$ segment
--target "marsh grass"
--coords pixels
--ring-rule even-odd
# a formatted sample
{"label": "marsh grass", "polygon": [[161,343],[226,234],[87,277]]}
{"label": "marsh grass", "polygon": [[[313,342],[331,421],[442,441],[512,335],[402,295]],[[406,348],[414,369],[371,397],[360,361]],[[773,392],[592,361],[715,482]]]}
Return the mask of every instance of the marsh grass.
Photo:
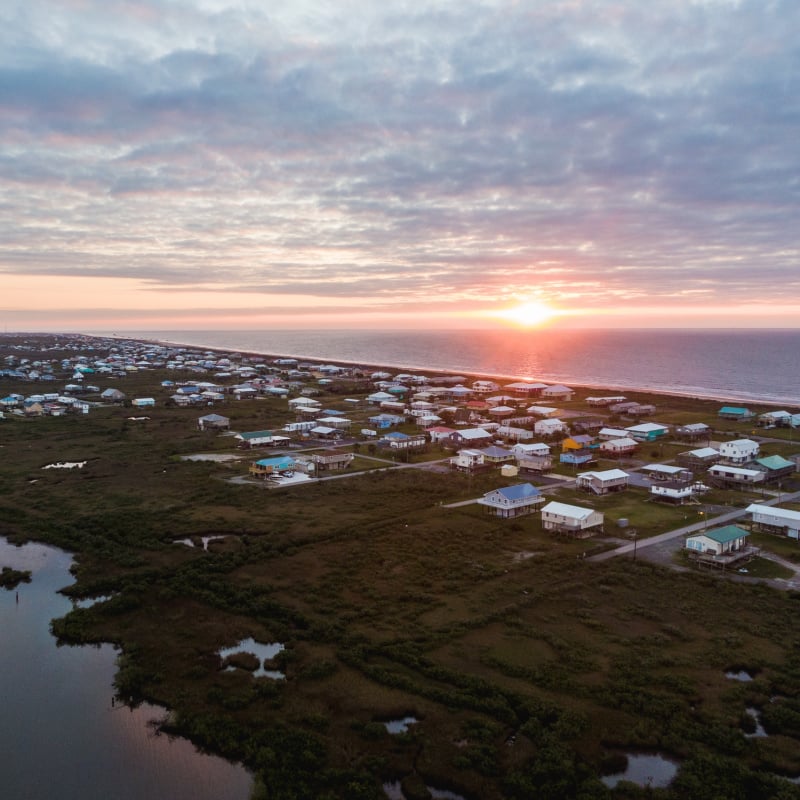
{"label": "marsh grass", "polygon": [[[375,468],[362,447],[350,471],[367,470],[363,475],[272,492],[226,480],[242,467],[180,460],[179,455],[207,451],[231,452],[231,438],[196,431],[197,410],[165,407],[158,373],[135,373],[117,384],[130,396],[156,393],[159,404],[139,423],[125,407],[96,408],[88,417],[4,421],[0,431],[5,457],[0,463],[0,531],[5,535],[43,539],[77,553],[76,595],[114,595],[94,608],[74,610],[52,624],[55,635],[65,642],[113,641],[122,647],[115,685],[124,697],[147,697],[175,709],[170,728],[255,769],[265,797],[377,797],[381,780],[416,775],[431,785],[451,785],[469,798],[608,797],[598,778],[614,753],[657,750],[683,760],[674,788],[658,790],[661,797],[792,797],[795,788],[768,777],[769,770],[793,775],[800,738],[798,718],[797,596],[695,572],[683,574],[628,559],[592,564],[578,556],[608,546],[601,541],[566,542],[546,534],[535,516],[500,521],[473,505],[449,509],[443,504],[474,498],[509,481],[494,473],[469,476],[434,472],[417,466],[394,470]],[[641,489],[601,498],[558,489],[555,498],[603,509],[610,524],[624,516],[643,537],[684,524],[685,509],[650,503]],[[245,637],[286,643],[285,681],[253,681],[249,674],[219,672],[218,648]],[[287,419],[285,400],[229,402],[223,410],[237,430],[275,429]],[[658,397],[664,421],[715,421],[716,403]],[[421,722],[400,738],[383,735],[374,722],[411,710]],[[763,710],[767,740],[746,739],[740,717],[750,703]],[[757,675],[752,683],[733,687],[724,670],[743,663]],[[226,535],[208,551],[173,544],[177,538]],[[86,460],[83,471],[41,471],[52,460]],[[741,504],[749,499],[726,491],[708,502]],[[662,455],[688,448],[666,444]]]}

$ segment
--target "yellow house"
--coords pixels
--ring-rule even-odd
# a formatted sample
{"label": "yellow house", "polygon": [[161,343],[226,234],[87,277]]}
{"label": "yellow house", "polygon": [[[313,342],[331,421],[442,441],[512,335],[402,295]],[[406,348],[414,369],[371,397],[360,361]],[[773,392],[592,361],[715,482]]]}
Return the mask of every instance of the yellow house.
{"label": "yellow house", "polygon": [[577,435],[567,438],[562,441],[561,445],[564,452],[573,450],[578,451],[589,448],[594,442],[594,437],[587,435]]}

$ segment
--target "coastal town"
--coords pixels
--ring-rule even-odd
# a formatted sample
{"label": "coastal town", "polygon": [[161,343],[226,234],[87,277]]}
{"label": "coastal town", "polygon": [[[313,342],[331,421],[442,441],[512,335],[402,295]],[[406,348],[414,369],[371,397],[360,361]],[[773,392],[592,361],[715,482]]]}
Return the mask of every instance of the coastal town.
{"label": "coastal town", "polygon": [[[655,503],[684,508],[683,518],[699,517],[679,542],[692,563],[750,574],[746,566],[755,556],[770,557],[769,538],[751,544],[752,531],[797,543],[800,527],[800,443],[794,448],[792,433],[800,428],[800,410],[719,405],[715,414],[662,418],[657,403],[635,401],[624,395],[534,381],[400,372],[362,365],[316,363],[305,359],[222,352],[166,344],[70,335],[52,346],[71,353],[50,359],[32,343],[15,343],[4,356],[0,379],[18,389],[0,397],[0,413],[11,421],[90,413],[97,408],[122,408],[130,421],[145,423],[154,410],[197,409],[197,429],[218,436],[213,452],[183,455],[187,459],[214,461],[242,473],[228,480],[261,482],[267,488],[298,487],[313,481],[359,475],[374,469],[414,468],[467,475],[496,476],[497,486],[472,501],[501,520],[536,514],[542,530],[558,536],[600,540],[616,545],[602,557],[628,552],[634,545],[644,553],[648,537],[662,531],[631,523],[638,515],[626,504],[604,503],[601,511],[593,500],[634,490],[641,506]],[[278,426],[267,430],[236,430],[225,409],[241,409],[248,403],[269,402],[286,410]],[[124,391],[135,373],[147,393],[130,395]],[[742,506],[734,524],[714,524],[714,512],[728,523],[731,505]]]}
{"label": "coastal town", "polygon": [[[74,584],[63,588],[73,609],[49,624],[56,641],[73,645],[113,642],[118,647],[114,707],[146,700],[172,709],[158,727],[247,766],[257,776],[254,797],[331,796],[405,798],[633,797],[657,789],[665,798],[726,796],[747,777],[768,788],[759,796],[793,797],[800,768],[796,662],[792,644],[800,586],[800,408],[560,384],[542,379],[430,372],[87,335],[17,334],[0,337],[0,542],[42,541],[75,554]],[[22,608],[38,577],[12,561],[0,564]],[[697,793],[711,772],[722,796]]]}

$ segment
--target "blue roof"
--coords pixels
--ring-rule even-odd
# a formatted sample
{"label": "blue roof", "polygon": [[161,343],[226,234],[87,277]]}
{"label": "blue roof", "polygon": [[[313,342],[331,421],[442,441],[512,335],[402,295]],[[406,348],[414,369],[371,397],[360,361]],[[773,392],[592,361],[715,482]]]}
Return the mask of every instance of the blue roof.
{"label": "blue roof", "polygon": [[409,438],[407,434],[400,432],[392,432],[387,434],[384,438],[389,439],[401,440]]}
{"label": "blue roof", "polygon": [[497,492],[509,500],[518,500],[530,497],[534,497],[541,494],[539,490],[530,483],[524,483],[498,489]]}
{"label": "blue roof", "polygon": [[285,467],[291,466],[295,463],[292,458],[287,456],[278,456],[269,458],[261,459],[256,462],[257,465],[262,466]]}
{"label": "blue roof", "polygon": [[513,453],[509,450],[496,446],[492,445],[481,449],[481,452],[488,456],[493,457],[512,457]]}

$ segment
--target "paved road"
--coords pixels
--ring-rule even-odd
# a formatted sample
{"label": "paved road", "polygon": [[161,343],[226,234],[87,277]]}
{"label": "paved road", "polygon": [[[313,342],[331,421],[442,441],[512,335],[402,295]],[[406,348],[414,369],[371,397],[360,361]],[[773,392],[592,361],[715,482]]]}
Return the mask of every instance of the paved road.
{"label": "paved road", "polygon": [[[736,509],[713,518],[669,531],[655,536],[633,541],[611,550],[589,557],[590,561],[604,561],[617,556],[632,553],[635,547],[638,551],[664,543],[711,527],[726,524],[747,515],[746,509]],[[800,491],[789,494],[784,494],[767,500],[763,500],[758,504],[771,506],[783,502],[792,501],[800,499]],[[782,562],[786,566],[796,571],[798,567],[790,562]]]}

